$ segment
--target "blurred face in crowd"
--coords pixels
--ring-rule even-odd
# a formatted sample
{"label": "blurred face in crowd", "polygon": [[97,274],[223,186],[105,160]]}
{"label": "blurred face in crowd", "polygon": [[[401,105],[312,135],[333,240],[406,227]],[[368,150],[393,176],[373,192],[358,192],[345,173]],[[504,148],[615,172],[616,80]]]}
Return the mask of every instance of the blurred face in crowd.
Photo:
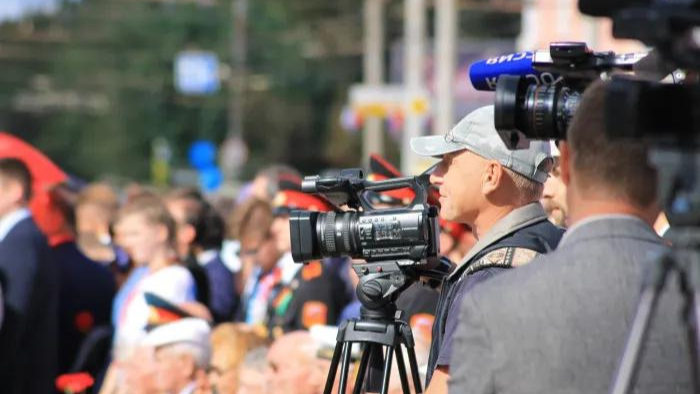
{"label": "blurred face in crowd", "polygon": [[149,263],[160,253],[167,248],[167,241],[168,235],[166,226],[149,223],[144,216],[136,213],[124,217],[116,223],[115,229],[118,243],[125,249],[136,265],[144,265]]}
{"label": "blurred face in crowd", "polygon": [[259,175],[253,179],[251,190],[251,194],[256,197],[265,200],[270,200],[270,196],[269,187],[271,181],[267,176]]}
{"label": "blurred face in crowd", "polygon": [[270,231],[266,234],[261,236],[243,236],[240,241],[241,243],[240,256],[243,259],[251,259],[253,263],[259,266],[263,271],[267,271],[273,268],[279,259],[280,253],[277,248],[276,241]]}
{"label": "blurred face in crowd", "polygon": [[23,189],[20,182],[12,178],[0,175],[0,217],[5,215],[16,209],[23,204]]}
{"label": "blurred face in crowd", "polygon": [[268,353],[268,370],[267,374],[268,392],[273,393],[300,394],[316,394],[320,392],[325,381],[325,371],[323,362],[315,357],[313,341],[308,332],[293,332],[280,338],[273,344]]}
{"label": "blurred face in crowd", "polygon": [[291,237],[289,223],[289,216],[285,215],[279,215],[273,220],[271,231],[276,243],[278,250],[282,253],[291,251]]}
{"label": "blurred face in crowd", "polygon": [[[266,377],[264,373],[253,368],[249,368],[242,366],[239,372],[238,387],[238,391],[234,391],[231,393],[242,394],[263,394],[267,392],[266,381]],[[225,392],[219,389],[219,394],[224,394]]]}
{"label": "blurred face in crowd", "polygon": [[181,352],[175,352],[171,346],[165,346],[155,350],[155,379],[157,388],[160,392],[171,393],[178,393],[194,380],[195,373],[197,369],[195,362],[192,356]]}
{"label": "blurred face in crowd", "polygon": [[159,392],[156,386],[156,367],[153,349],[148,347],[141,347],[136,349],[132,355],[122,364],[124,375],[124,383],[129,393],[138,394],[150,394]]}
{"label": "blurred face in crowd", "polygon": [[176,244],[178,255],[181,257],[186,257],[190,251],[190,245],[194,240],[196,235],[196,231],[191,225],[186,222],[187,205],[190,202],[180,199],[172,199],[167,201],[166,205],[176,224]]}
{"label": "blurred face in crowd", "polygon": [[210,368],[209,379],[211,386],[216,388],[216,394],[235,394],[238,392],[239,372],[238,368],[234,365],[230,365],[227,355],[224,352],[229,349],[213,349],[214,351],[212,355]]}
{"label": "blurred face in crowd", "polygon": [[109,237],[109,219],[108,214],[100,207],[96,204],[86,203],[78,205],[75,210],[76,222],[76,232],[82,236],[90,236],[95,237],[101,240]]}
{"label": "blurred face in crowd", "polygon": [[212,358],[212,370],[209,374],[209,380],[212,386],[216,388],[216,394],[235,394],[239,391],[237,390],[239,378],[237,370],[233,368],[227,369],[221,369],[216,367],[216,361]]}
{"label": "blurred face in crowd", "polygon": [[559,226],[565,226],[567,213],[566,192],[567,189],[562,180],[560,171],[559,160],[557,159],[554,167],[544,186],[544,190],[541,202],[548,215],[551,222]]}
{"label": "blurred face in crowd", "polygon": [[480,206],[484,200],[484,195],[482,189],[482,176],[488,164],[487,160],[466,150],[445,155],[430,177],[430,182],[439,188],[441,209],[440,216],[444,219],[460,223],[472,224],[476,217]]}

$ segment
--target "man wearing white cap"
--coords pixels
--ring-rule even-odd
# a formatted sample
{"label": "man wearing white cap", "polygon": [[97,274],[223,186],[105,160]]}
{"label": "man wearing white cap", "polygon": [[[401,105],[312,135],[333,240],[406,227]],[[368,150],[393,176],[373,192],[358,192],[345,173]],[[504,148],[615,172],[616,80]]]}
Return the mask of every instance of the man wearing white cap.
{"label": "man wearing white cap", "polygon": [[544,185],[543,195],[541,199],[542,204],[549,217],[550,222],[562,227],[567,227],[567,216],[568,212],[566,200],[566,193],[567,187],[563,182],[561,177],[559,163],[560,157],[560,153],[556,143],[554,141],[550,141],[551,152],[554,159],[554,165],[550,174]]}
{"label": "man wearing white cap", "polygon": [[160,392],[170,394],[190,394],[195,392],[198,382],[206,378],[206,373],[209,363],[211,350],[210,345],[210,327],[206,321],[196,318],[185,318],[160,326],[148,333],[143,342],[143,346],[149,346],[155,348],[156,376],[156,386]]}
{"label": "man wearing white cap", "polygon": [[528,150],[509,150],[500,138],[494,126],[494,106],[485,106],[474,111],[463,119],[446,135],[414,138],[410,145],[417,154],[442,159],[429,179],[440,191],[440,216],[444,219],[470,225],[478,241],[449,276],[443,281],[438,309],[433,329],[433,338],[427,373],[428,393],[444,393],[447,389],[454,335],[458,324],[460,304],[463,296],[480,283],[509,268],[525,264],[538,255],[550,251],[557,246],[563,231],[547,221],[547,215],[539,201],[552,164],[549,143],[532,141]]}

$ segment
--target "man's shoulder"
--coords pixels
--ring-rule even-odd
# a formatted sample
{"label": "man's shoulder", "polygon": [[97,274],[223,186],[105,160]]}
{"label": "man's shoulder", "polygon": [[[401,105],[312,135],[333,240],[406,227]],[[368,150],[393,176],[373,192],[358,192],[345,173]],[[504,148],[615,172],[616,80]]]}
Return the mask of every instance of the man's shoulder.
{"label": "man's shoulder", "polygon": [[543,219],[515,231],[511,234],[510,238],[514,239],[531,240],[533,239],[539,241],[535,244],[539,247],[549,249],[545,251],[548,251],[556,248],[559,242],[565,233],[565,229],[557,226],[552,223],[547,219]]}
{"label": "man's shoulder", "polygon": [[10,241],[7,243],[16,242],[35,242],[39,244],[43,244],[48,245],[46,238],[34,221],[31,217],[27,217],[16,223],[10,230],[4,240],[5,241]]}
{"label": "man's shoulder", "polygon": [[[565,242],[557,249],[547,254],[541,254],[525,266],[511,269],[479,286],[469,295],[478,304],[488,304],[492,302],[504,303],[540,299],[556,302],[555,298],[567,297],[566,285],[570,284],[582,291],[594,291],[606,285],[607,279],[628,274],[638,274],[645,262],[666,248],[663,244],[644,239],[616,237],[600,237],[596,238],[588,238],[580,242]],[[556,294],[557,289],[563,294]]]}

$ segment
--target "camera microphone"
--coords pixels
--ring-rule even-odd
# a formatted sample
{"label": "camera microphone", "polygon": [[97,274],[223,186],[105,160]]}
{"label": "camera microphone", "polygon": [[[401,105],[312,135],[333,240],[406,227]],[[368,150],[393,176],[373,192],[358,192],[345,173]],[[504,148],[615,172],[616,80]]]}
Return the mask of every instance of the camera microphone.
{"label": "camera microphone", "polygon": [[495,91],[498,79],[500,75],[506,75],[523,76],[531,80],[536,84],[552,84],[557,80],[558,76],[548,72],[543,72],[536,70],[533,66],[533,60],[536,52],[527,51],[499,56],[479,61],[474,63],[470,66],[469,75],[471,83],[476,90],[487,91]]}

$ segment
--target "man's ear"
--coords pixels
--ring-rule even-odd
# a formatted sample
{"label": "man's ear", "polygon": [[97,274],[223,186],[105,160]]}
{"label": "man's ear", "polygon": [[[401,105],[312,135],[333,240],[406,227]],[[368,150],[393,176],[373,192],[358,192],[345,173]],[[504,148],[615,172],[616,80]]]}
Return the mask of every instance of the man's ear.
{"label": "man's ear", "polygon": [[167,226],[162,224],[159,224],[156,228],[158,232],[158,239],[162,242],[169,242],[169,231]]}
{"label": "man's ear", "polygon": [[490,160],[486,165],[484,171],[482,175],[482,192],[485,196],[490,194],[494,192],[498,187],[504,174],[503,175],[504,170],[501,164],[496,161]]}
{"label": "man's ear", "polygon": [[559,165],[560,174],[562,182],[568,187],[571,181],[571,167],[572,161],[570,147],[566,141],[561,141],[558,146],[560,152]]}

